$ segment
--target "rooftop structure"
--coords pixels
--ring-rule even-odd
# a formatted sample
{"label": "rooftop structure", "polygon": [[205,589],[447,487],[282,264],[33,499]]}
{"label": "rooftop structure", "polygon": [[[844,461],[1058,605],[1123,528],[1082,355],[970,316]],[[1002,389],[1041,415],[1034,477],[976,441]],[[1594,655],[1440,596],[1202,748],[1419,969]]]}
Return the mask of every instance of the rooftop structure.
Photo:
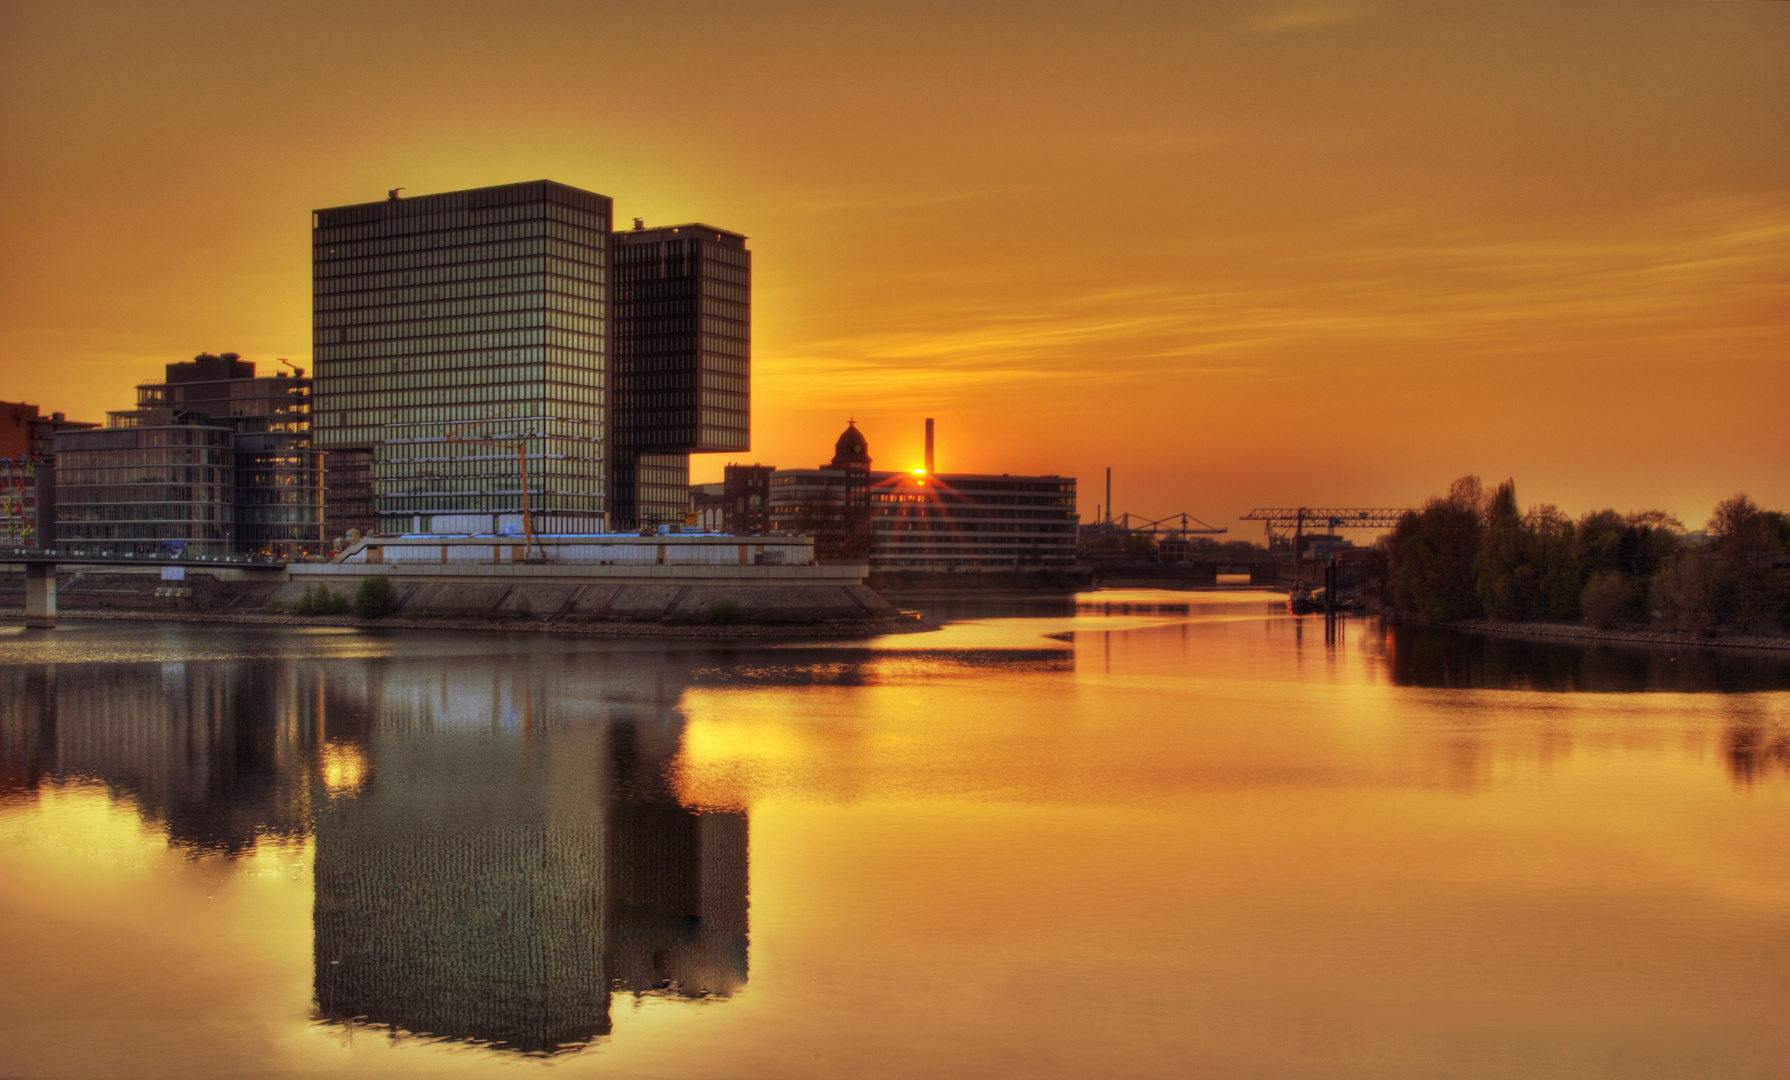
{"label": "rooftop structure", "polygon": [[1060,476],[874,471],[867,441],[853,422],[836,442],[834,460],[815,469],[775,470],[770,479],[771,526],[778,532],[812,532],[821,556],[849,556],[853,547],[864,545],[871,570],[907,570],[924,572],[1065,569],[1074,564],[1077,528],[1075,479]]}

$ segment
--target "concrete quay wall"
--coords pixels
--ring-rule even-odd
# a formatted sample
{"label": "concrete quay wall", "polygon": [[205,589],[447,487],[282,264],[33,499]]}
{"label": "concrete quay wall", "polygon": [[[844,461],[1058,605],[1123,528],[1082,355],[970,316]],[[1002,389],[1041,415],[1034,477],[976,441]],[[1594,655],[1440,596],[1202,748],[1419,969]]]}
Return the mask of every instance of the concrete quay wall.
{"label": "concrete quay wall", "polygon": [[607,620],[705,619],[730,604],[739,622],[790,622],[891,617],[897,611],[864,583],[865,565],[813,566],[514,564],[495,565],[333,563],[291,565],[287,582],[274,591],[269,601],[278,606],[292,606],[306,590],[321,586],[351,597],[368,576],[383,575],[393,584],[401,617],[534,618],[568,622]]}

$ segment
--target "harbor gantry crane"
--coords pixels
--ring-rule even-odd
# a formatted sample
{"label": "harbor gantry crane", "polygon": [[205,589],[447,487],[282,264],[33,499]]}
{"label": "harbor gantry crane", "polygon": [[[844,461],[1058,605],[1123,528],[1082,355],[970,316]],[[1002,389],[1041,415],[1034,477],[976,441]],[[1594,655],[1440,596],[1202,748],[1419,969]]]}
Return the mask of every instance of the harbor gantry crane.
{"label": "harbor gantry crane", "polygon": [[1365,528],[1383,531],[1391,529],[1409,510],[1402,508],[1368,508],[1301,507],[1297,508],[1256,508],[1239,520],[1262,521],[1271,547],[1277,536],[1283,538],[1292,530],[1294,557],[1299,558],[1299,540],[1306,525],[1334,530],[1341,528]]}

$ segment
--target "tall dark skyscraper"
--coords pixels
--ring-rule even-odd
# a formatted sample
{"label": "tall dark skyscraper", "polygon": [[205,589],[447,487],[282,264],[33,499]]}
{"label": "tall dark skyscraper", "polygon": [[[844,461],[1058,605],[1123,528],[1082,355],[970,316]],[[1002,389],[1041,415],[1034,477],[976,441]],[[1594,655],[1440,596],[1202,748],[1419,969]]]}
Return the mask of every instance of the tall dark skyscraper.
{"label": "tall dark skyscraper", "polygon": [[555,183],[541,181],[320,210],[314,216],[315,429],[317,446],[329,452],[331,525],[396,532],[492,532],[521,524],[521,470],[515,449],[446,440],[469,423],[462,436],[527,444],[529,499],[538,531],[589,531],[603,527],[606,512],[604,463],[609,198]]}
{"label": "tall dark skyscraper", "polygon": [[486,533],[520,529],[523,507],[521,461],[513,443],[526,444],[529,507],[536,532],[592,532],[680,515],[686,502],[689,452],[744,450],[749,444],[748,254],[740,235],[702,225],[629,232],[627,270],[613,319],[609,307],[616,268],[609,198],[546,180],[319,210],[314,215],[315,434],[317,447],[328,452],[328,504],[331,535],[353,528],[391,532]]}
{"label": "tall dark skyscraper", "polygon": [[613,499],[617,518],[631,523],[676,520],[688,504],[688,454],[749,450],[750,298],[751,256],[741,235],[701,223],[645,229],[637,218],[634,230],[614,234],[614,366],[616,377],[613,417],[615,460]]}

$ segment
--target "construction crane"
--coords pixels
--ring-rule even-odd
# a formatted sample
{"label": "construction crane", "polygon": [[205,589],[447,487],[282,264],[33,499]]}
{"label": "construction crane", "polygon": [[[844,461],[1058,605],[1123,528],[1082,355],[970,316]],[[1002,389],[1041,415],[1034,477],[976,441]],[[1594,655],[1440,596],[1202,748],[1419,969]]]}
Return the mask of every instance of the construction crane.
{"label": "construction crane", "polygon": [[522,406],[517,405],[484,419],[471,422],[455,429],[446,436],[445,441],[449,443],[468,444],[509,448],[517,450],[520,468],[523,520],[525,539],[524,558],[532,558],[534,545],[530,507],[528,497],[528,479],[526,459],[527,444],[525,440],[516,442],[500,441],[494,436],[462,437],[461,433],[472,427],[502,419]]}

